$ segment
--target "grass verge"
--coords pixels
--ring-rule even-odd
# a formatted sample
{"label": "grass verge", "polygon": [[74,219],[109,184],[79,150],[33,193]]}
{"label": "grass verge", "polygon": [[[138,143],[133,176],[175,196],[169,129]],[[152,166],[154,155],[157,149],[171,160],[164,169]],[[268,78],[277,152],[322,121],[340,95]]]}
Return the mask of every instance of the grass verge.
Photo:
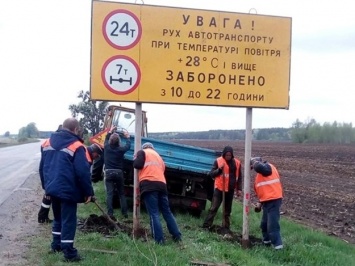
{"label": "grass verge", "polygon": [[24,140],[24,141],[19,142],[17,138],[10,138],[0,137],[0,148],[13,146],[18,145],[20,145],[28,143],[38,142],[41,140],[37,139],[32,139],[32,138]]}
{"label": "grass verge", "polygon": [[[275,251],[271,247],[255,246],[250,249],[242,249],[239,243],[226,240],[222,236],[204,230],[200,227],[206,214],[205,210],[200,218],[180,213],[175,214],[178,224],[183,235],[183,246],[172,241],[163,220],[164,233],[167,239],[166,246],[155,245],[150,236],[148,241],[134,240],[125,233],[118,232],[113,236],[108,237],[97,233],[84,233],[78,229],[74,244],[84,258],[81,262],[72,264],[88,266],[95,265],[138,265],[174,265],[178,266],[187,265],[299,265],[340,265],[355,265],[355,246],[346,243],[341,240],[292,222],[282,217],[281,222],[281,230],[285,248],[279,251]],[[66,265],[62,260],[62,254],[48,255],[49,246],[51,241],[51,228],[48,224],[48,230],[40,235],[33,237],[28,255],[28,265]],[[232,222],[232,232],[242,232],[242,207],[240,203],[236,202],[233,207]],[[101,211],[93,204],[85,205],[81,204],[78,211],[78,218],[86,218],[91,214],[102,215]],[[260,213],[251,213],[249,218],[250,234],[260,238],[259,222],[261,217]],[[94,185],[99,204],[105,207],[103,181]],[[142,227],[149,228],[149,222],[147,214],[142,210],[140,222]],[[215,220],[215,224],[221,224],[221,213],[219,212]],[[120,220],[119,210],[115,209],[115,215]],[[198,261],[205,264],[193,264]]]}

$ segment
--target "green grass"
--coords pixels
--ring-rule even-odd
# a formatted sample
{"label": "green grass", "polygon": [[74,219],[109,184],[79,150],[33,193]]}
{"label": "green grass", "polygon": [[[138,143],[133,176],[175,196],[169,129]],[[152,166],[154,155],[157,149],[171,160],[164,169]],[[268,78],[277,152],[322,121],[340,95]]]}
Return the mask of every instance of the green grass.
{"label": "green grass", "polygon": [[[172,241],[169,236],[164,221],[162,221],[167,239],[166,246],[155,245],[151,238],[148,242],[133,239],[125,233],[118,233],[112,237],[106,237],[98,233],[84,233],[77,229],[75,244],[84,260],[73,265],[178,265],[191,265],[191,261],[201,261],[211,263],[223,263],[231,265],[293,265],[320,265],[324,266],[329,265],[350,266],[355,265],[355,246],[333,237],[328,236],[322,233],[294,223],[282,217],[281,224],[281,230],[285,248],[277,252],[269,247],[255,246],[250,249],[242,249],[239,243],[225,240],[219,235],[204,231],[200,227],[207,212],[203,212],[200,220],[187,214],[176,213],[176,218],[183,235],[184,248]],[[33,237],[28,255],[28,265],[67,265],[62,261],[62,254],[47,255],[51,238],[51,230],[49,224],[47,231],[38,236]],[[232,230],[238,233],[242,232],[242,205],[236,202],[233,207],[232,222]],[[250,235],[260,238],[259,223],[262,214],[251,213],[249,221],[250,229]],[[93,204],[85,205],[81,204],[78,213],[79,218],[86,218],[91,214],[102,215],[101,211]],[[95,184],[95,191],[99,203],[105,209],[103,182]],[[142,210],[140,222],[142,227],[149,228],[147,213]],[[221,225],[221,213],[218,213],[214,223]],[[119,210],[114,210],[117,218],[121,218]],[[116,254],[103,253],[98,250],[112,251]]]}
{"label": "green grass", "polygon": [[4,137],[0,137],[0,148],[5,147],[7,147],[16,145],[20,145],[28,143],[38,142],[41,140],[37,139],[30,138],[23,141],[19,142],[17,138]]}

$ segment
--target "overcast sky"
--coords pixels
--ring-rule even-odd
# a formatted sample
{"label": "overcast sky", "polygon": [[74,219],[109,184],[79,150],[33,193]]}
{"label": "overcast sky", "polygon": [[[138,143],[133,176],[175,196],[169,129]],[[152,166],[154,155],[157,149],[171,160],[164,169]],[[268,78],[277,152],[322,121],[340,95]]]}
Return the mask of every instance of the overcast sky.
{"label": "overcast sky", "polygon": [[[70,116],[68,105],[78,103],[78,91],[90,89],[91,0],[0,0],[0,88],[1,92],[0,117],[0,136],[6,132],[17,133],[19,129],[31,122],[35,122],[39,130],[55,130],[64,119]],[[280,0],[276,1],[255,0],[241,1],[221,0],[217,1],[195,0],[145,0],[144,4],[245,13],[254,8],[258,14],[287,17],[292,17],[291,77],[290,82],[290,110],[253,108],[253,128],[290,127],[297,118],[303,122],[311,117],[320,123],[336,121],[355,124],[354,76],[355,70],[355,5],[350,1],[326,1]],[[245,129],[246,108],[150,104],[144,104],[142,109],[148,112],[149,132],[176,131],[199,131],[213,129]],[[134,107],[134,103],[122,103],[123,106]],[[120,1],[130,3],[142,3],[142,1]]]}

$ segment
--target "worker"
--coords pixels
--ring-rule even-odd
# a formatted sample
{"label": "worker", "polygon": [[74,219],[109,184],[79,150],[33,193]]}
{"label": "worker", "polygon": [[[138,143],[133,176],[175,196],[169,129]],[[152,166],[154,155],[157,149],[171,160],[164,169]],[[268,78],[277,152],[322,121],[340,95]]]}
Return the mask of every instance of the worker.
{"label": "worker", "polygon": [[[38,213],[38,223],[42,224],[47,223],[52,223],[53,220],[49,218],[49,214],[50,210],[51,202],[50,196],[44,194],[42,200],[39,212]],[[98,158],[102,155],[102,150],[100,146],[96,144],[94,144],[87,148],[89,152],[92,161],[96,160]],[[46,143],[47,139],[46,141],[42,143],[41,148],[41,154],[42,152],[43,148]],[[57,131],[61,129],[63,125],[59,125]]]}
{"label": "worker", "polygon": [[[48,195],[44,194],[42,200],[40,209],[38,213],[38,223],[42,223],[40,224],[47,223],[51,223],[52,221],[53,220],[49,218],[49,215],[51,203],[50,197]],[[41,144],[41,152],[42,153],[44,145],[45,144],[47,140]],[[62,124],[60,124],[57,129],[56,131],[59,131],[61,128],[62,130]],[[43,188],[44,190],[44,187]]]}
{"label": "worker", "polygon": [[113,125],[105,138],[104,147],[104,163],[105,167],[104,176],[106,195],[107,212],[110,217],[114,220],[113,211],[113,196],[115,187],[116,187],[120,201],[121,212],[124,218],[128,218],[127,202],[124,190],[124,154],[131,148],[130,135],[126,130],[124,133],[124,137],[126,138],[126,142],[124,146],[121,146],[121,140],[119,134],[115,132],[117,128]]}
{"label": "worker", "polygon": [[182,240],[182,236],[177,224],[175,218],[170,209],[169,204],[166,180],[164,174],[165,168],[165,164],[160,155],[156,152],[152,143],[147,142],[142,145],[142,150],[138,151],[133,162],[133,167],[139,170],[139,175],[138,173],[140,192],[150,218],[151,231],[155,241],[158,244],[163,244],[165,243],[162,227],[160,220],[160,211],[167,225],[168,230],[174,241],[179,242]]}
{"label": "worker", "polygon": [[52,226],[52,235],[51,252],[63,252],[65,261],[70,263],[82,260],[76,248],[74,248],[74,240],[77,223],[77,203],[90,203],[94,193],[90,178],[90,163],[92,159],[89,154],[89,150],[83,145],[83,140],[77,135],[79,130],[79,122],[74,118],[68,118],[63,123],[63,128],[53,133],[49,139],[45,141],[42,151],[39,170],[42,186],[52,202],[52,208],[54,219]]}
{"label": "worker", "polygon": [[235,192],[238,197],[242,195],[242,176],[241,163],[238,159],[234,157],[233,150],[232,146],[226,146],[223,150],[222,155],[214,161],[212,168],[209,174],[211,178],[215,180],[214,183],[214,187],[215,187],[211,204],[207,216],[204,221],[202,227],[208,229],[212,226],[213,222],[219,208],[223,201],[224,196],[224,205],[223,222],[222,224],[225,229],[230,229],[230,217],[232,209],[232,205]]}
{"label": "worker", "polygon": [[251,167],[256,173],[254,189],[259,201],[256,206],[256,210],[262,208],[263,213],[260,226],[262,233],[263,243],[267,245],[272,245],[277,250],[282,249],[283,245],[280,232],[280,226],[279,222],[280,218],[280,208],[282,203],[283,191],[280,176],[275,166],[265,161],[263,161],[261,157],[255,157],[250,160]]}

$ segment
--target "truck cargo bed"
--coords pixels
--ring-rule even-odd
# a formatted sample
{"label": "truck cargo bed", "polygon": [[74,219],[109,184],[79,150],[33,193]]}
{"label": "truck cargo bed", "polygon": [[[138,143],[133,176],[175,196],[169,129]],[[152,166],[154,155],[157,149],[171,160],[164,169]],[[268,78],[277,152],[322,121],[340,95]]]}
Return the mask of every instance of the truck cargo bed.
{"label": "truck cargo bed", "polygon": [[[142,137],[142,144],[149,142],[153,144],[154,148],[159,154],[165,162],[167,168],[171,170],[177,170],[194,174],[199,175],[207,175],[211,168],[214,161],[218,157],[218,152],[210,149],[202,148],[189,145],[175,143],[146,137]],[[124,154],[127,160],[133,160],[134,150],[134,135],[130,139],[132,144],[130,150]],[[124,145],[126,139],[122,139],[123,145]]]}

